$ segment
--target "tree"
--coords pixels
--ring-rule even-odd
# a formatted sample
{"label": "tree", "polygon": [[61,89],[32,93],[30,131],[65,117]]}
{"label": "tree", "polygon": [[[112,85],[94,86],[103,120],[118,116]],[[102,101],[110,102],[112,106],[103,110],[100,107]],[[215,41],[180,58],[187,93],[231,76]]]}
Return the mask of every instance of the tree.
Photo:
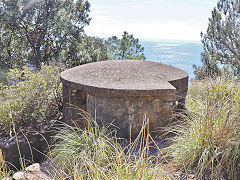
{"label": "tree", "polygon": [[124,59],[133,59],[144,60],[146,59],[143,50],[144,52],[144,48],[139,44],[139,40],[134,38],[133,35],[128,34],[128,32],[124,31],[121,39],[119,39],[115,36],[113,36],[106,41],[108,51],[112,59],[117,59],[115,60]]}
{"label": "tree", "polygon": [[219,0],[216,7],[213,9],[211,18],[209,18],[209,23],[206,34],[202,34],[201,32],[202,42],[204,49],[201,55],[202,66],[200,67],[194,66],[196,78],[199,78],[207,76],[211,77],[215,75],[220,75],[222,70],[221,65],[225,69],[229,68],[233,73],[234,76],[239,76],[240,70],[240,0]]}
{"label": "tree", "polygon": [[5,67],[12,68],[17,66],[21,66],[25,64],[34,66],[39,69],[42,62],[48,62],[52,60],[61,58],[65,59],[64,55],[68,55],[68,60],[72,57],[76,57],[78,52],[73,52],[71,48],[76,41],[83,38],[84,26],[88,25],[90,21],[88,13],[89,13],[90,4],[84,0],[0,0],[0,66]]}
{"label": "tree", "polygon": [[203,79],[207,77],[216,77],[221,75],[221,68],[219,68],[217,62],[212,59],[211,58],[205,49],[204,50],[201,54],[201,56],[202,66],[196,66],[195,64],[193,65],[195,77],[195,79]]}
{"label": "tree", "polygon": [[70,46],[69,47],[69,51],[66,52],[64,56],[65,58],[65,62],[67,66],[68,67],[72,67],[92,62],[102,61],[110,59],[109,55],[108,54],[107,47],[103,40],[99,38],[95,37],[83,36],[78,36],[72,41]]}

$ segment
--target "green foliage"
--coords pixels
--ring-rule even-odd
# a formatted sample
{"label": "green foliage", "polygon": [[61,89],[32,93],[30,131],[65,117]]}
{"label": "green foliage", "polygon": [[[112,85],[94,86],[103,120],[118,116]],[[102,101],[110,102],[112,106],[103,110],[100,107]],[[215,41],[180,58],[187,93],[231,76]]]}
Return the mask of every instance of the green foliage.
{"label": "green foliage", "polygon": [[26,126],[30,127],[37,124],[37,123],[46,121],[48,116],[52,115],[51,114],[57,107],[54,106],[58,98],[59,91],[61,94],[60,77],[60,70],[58,67],[54,67],[42,65],[41,70],[35,73],[26,67],[21,70],[16,68],[9,70],[8,77],[9,84],[7,85],[0,84],[0,127],[2,131],[11,132],[10,122],[14,122],[17,129],[20,126]]}
{"label": "green foliage", "polygon": [[218,178],[225,175],[229,179],[236,179],[237,174],[240,172],[240,126],[239,128],[240,120],[240,85],[230,81],[224,81],[220,80],[216,81],[207,80],[205,81],[195,81],[191,86],[186,102],[186,106],[188,115],[185,120],[185,124],[174,126],[170,131],[177,135],[172,139],[170,139],[171,145],[166,150],[167,154],[170,156],[172,161],[178,168],[195,169],[198,179],[206,173],[212,175],[210,176]]}
{"label": "green foliage", "polygon": [[196,66],[195,64],[193,65],[195,77],[196,80],[201,80],[207,78],[205,77],[209,77],[213,78],[216,77],[221,76],[221,69],[219,67],[217,62],[210,58],[206,52],[202,52],[201,54],[201,58],[202,64],[201,66]]}
{"label": "green foliage", "polygon": [[108,51],[112,59],[120,60],[121,59],[129,59],[140,60],[144,60],[146,59],[143,50],[144,52],[144,48],[139,44],[139,40],[134,38],[133,35],[128,34],[128,32],[124,31],[121,39],[119,39],[115,36],[113,36],[106,41],[107,47],[108,47]]}
{"label": "green foliage", "polygon": [[69,47],[69,51],[65,52],[65,57],[64,61],[67,67],[72,67],[84,64],[91,62],[94,62],[107,60],[111,57],[108,56],[107,48],[102,39],[96,37],[80,36],[72,40],[71,44]]}
{"label": "green foliage", "polygon": [[64,55],[68,53],[68,56],[76,56],[75,52],[71,51],[70,47],[80,38],[82,37],[84,26],[89,24],[90,20],[89,16],[88,16],[90,5],[86,0],[46,0],[42,1],[32,0],[0,0],[0,64],[2,67],[13,68],[31,64],[35,67],[40,68],[42,62],[48,63],[50,61],[62,58],[65,59]]}
{"label": "green foliage", "polygon": [[224,69],[229,68],[234,76],[239,76],[240,70],[240,20],[239,22],[240,10],[239,12],[240,2],[237,0],[218,0],[217,7],[213,9],[211,18],[209,18],[209,23],[206,34],[201,34],[202,38],[202,42],[204,47],[204,50],[202,54],[202,66],[197,68],[195,65],[195,74],[198,80],[204,77],[212,77],[220,74],[219,68],[219,64],[226,65]]}

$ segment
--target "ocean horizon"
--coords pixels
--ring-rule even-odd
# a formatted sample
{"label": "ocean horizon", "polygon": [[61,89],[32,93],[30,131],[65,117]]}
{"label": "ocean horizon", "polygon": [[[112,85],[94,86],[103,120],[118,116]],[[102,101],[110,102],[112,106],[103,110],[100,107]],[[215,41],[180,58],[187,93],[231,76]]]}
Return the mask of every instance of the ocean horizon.
{"label": "ocean horizon", "polygon": [[151,61],[158,62],[176,67],[186,71],[189,75],[189,79],[193,78],[195,77],[193,72],[194,70],[192,66],[194,65],[192,64],[201,65],[200,55],[203,49],[203,47],[201,41],[177,40],[161,40],[155,39],[157,40],[147,39],[139,39],[140,43],[144,48],[144,53],[146,57],[146,60]]}

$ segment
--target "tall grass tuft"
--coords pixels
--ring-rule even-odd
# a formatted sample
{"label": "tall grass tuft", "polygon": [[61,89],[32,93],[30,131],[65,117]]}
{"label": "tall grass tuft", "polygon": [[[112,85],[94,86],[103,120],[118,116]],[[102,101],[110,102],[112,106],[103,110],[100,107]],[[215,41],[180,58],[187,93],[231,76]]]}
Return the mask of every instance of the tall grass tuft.
{"label": "tall grass tuft", "polygon": [[6,164],[3,154],[2,150],[0,148],[0,179],[2,179],[8,176],[9,175],[9,171]]}
{"label": "tall grass tuft", "polygon": [[165,149],[166,152],[175,166],[183,170],[194,169],[198,178],[200,178],[207,174],[212,178],[221,176],[233,179],[236,179],[240,171],[240,93],[239,84],[230,81],[216,80],[206,80],[204,81],[197,81],[193,82],[189,90],[186,102],[187,114],[186,119],[184,124],[174,126],[169,131],[174,133],[177,135],[170,140],[170,146]]}
{"label": "tall grass tuft", "polygon": [[[139,136],[136,141],[132,142],[130,146],[124,147],[118,141],[119,139],[114,136],[114,132],[110,132],[104,127],[99,127],[94,120],[88,118],[88,125],[86,129],[81,129],[67,125],[59,129],[60,132],[56,135],[56,141],[49,155],[49,157],[54,165],[52,174],[54,174],[53,178],[64,179],[167,179],[169,176],[163,171],[162,166],[159,162],[157,157],[149,155],[149,145],[150,135],[142,129]],[[135,151],[138,146],[138,153]]]}

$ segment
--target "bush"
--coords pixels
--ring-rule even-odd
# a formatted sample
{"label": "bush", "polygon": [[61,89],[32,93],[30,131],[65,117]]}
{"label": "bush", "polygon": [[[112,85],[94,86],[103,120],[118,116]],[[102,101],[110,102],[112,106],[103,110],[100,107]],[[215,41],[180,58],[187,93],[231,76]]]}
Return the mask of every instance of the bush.
{"label": "bush", "polygon": [[10,122],[14,121],[15,127],[26,126],[30,127],[38,123],[46,121],[48,116],[50,116],[54,109],[56,109],[56,101],[61,93],[60,76],[60,68],[42,65],[41,70],[35,73],[25,66],[21,69],[10,69],[8,75],[8,85],[0,84],[0,128],[7,132],[11,132]]}
{"label": "bush", "polygon": [[217,81],[208,80],[203,81],[197,81],[193,82],[189,91],[186,102],[187,113],[186,122],[182,125],[174,126],[170,131],[176,133],[175,137],[171,139],[171,145],[167,148],[165,150],[172,161],[179,169],[190,168],[196,170],[196,174],[199,178],[205,174],[211,174],[212,177],[227,176],[227,178],[236,179],[237,175],[240,171],[240,93],[239,84],[229,81],[215,80]]}

